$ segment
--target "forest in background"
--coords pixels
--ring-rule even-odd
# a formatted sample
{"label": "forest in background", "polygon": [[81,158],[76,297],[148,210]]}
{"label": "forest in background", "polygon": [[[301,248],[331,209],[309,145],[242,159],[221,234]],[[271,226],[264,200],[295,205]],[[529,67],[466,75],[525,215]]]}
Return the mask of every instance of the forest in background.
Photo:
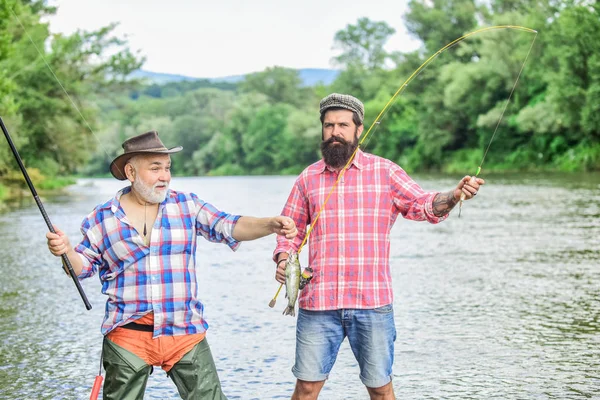
{"label": "forest in background", "polygon": [[[349,93],[364,101],[366,130],[403,82],[429,57],[460,36],[485,26],[518,25],[540,32],[485,160],[485,171],[600,171],[600,5],[597,1],[501,0],[411,0],[404,19],[409,32],[421,40],[422,48],[410,53],[386,52],[385,45],[395,31],[385,22],[361,18],[337,32],[332,42],[339,55],[332,61],[341,71],[331,85],[304,86],[296,70],[273,66],[235,83],[202,80],[153,84],[129,77],[143,66],[144,58],[130,50],[126,41],[113,35],[115,24],[93,32],[78,32],[72,35],[51,34],[44,17],[57,11],[44,1],[0,0],[0,113],[35,181],[46,187],[60,185],[64,176],[107,176],[109,162],[122,151],[121,144],[127,137],[156,129],[167,146],[183,145],[184,150],[173,158],[175,175],[218,175],[295,174],[318,159],[321,132],[318,109],[319,99],[332,92]],[[535,36],[531,33],[509,28],[475,34],[445,51],[424,69],[395,101],[372,134],[365,150],[391,159],[408,171],[431,171],[475,173]],[[8,145],[0,146],[0,182],[6,187],[23,182]],[[60,86],[50,69],[65,87]]]}

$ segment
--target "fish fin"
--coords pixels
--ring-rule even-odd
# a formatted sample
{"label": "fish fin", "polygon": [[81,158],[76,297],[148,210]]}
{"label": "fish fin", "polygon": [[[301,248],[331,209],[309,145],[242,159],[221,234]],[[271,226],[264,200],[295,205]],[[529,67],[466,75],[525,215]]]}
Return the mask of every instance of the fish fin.
{"label": "fish fin", "polygon": [[295,315],[295,307],[291,306],[288,306],[284,309],[283,314],[284,315],[290,315],[294,317]]}

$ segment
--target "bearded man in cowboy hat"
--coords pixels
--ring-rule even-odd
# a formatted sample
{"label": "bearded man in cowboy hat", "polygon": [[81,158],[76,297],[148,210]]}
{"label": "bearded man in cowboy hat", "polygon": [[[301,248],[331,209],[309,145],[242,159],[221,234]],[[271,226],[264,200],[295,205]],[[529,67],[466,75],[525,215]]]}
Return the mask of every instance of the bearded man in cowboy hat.
{"label": "bearded man in cowboy hat", "polygon": [[205,335],[208,325],[203,316],[203,305],[197,298],[195,259],[197,237],[201,236],[212,242],[223,243],[235,251],[242,241],[252,240],[274,233],[291,240],[297,233],[294,222],[288,217],[259,218],[229,214],[198,198],[195,194],[169,190],[171,161],[170,154],[180,151],[182,147],[166,148],[154,130],[132,138],[123,143],[124,153],[114,159],[110,167],[111,174],[118,180],[128,180],[131,184],[118,192],[115,197],[97,207],[84,219],[81,229],[84,239],[74,248],[62,230],[47,234],[49,251],[56,256],[66,254],[80,280],[98,273],[102,285],[102,292],[108,296],[105,316],[101,328],[104,338],[102,357],[106,375],[103,393],[103,399],[142,399],[152,366],[160,365],[175,382],[182,399],[224,399],[214,363]]}
{"label": "bearded man in cowboy hat", "polygon": [[[322,125],[321,160],[307,167],[296,180],[282,213],[294,219],[300,233],[293,242],[278,239],[273,259],[277,262],[276,280],[285,282],[286,259],[292,251],[296,252],[306,236],[306,228],[309,223],[313,229],[309,241],[309,266],[313,271],[313,277],[300,293],[296,335],[296,359],[292,372],[298,378],[292,400],[316,399],[335,362],[341,343],[347,337],[360,369],[360,378],[372,399],[390,400],[395,398],[391,381],[396,333],[394,322],[393,297],[389,257],[390,249],[390,232],[399,214],[406,219],[434,223],[443,221],[459,201],[463,193],[468,200],[476,195],[484,180],[465,176],[453,190],[445,192],[426,192],[399,166],[389,160],[362,152],[358,147],[358,139],[363,131],[364,107],[361,101],[350,95],[333,93],[320,101],[320,117]],[[327,205],[325,202],[339,178],[339,182]]]}

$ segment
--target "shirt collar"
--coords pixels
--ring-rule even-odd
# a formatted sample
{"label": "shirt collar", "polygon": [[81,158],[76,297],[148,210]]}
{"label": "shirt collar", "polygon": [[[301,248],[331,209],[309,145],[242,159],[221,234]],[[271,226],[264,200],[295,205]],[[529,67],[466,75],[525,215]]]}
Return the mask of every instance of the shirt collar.
{"label": "shirt collar", "polygon": [[111,210],[114,215],[118,215],[123,211],[120,211],[120,200],[121,196],[131,191],[131,186],[127,186],[118,191],[114,197],[110,200],[109,204],[108,204]]}

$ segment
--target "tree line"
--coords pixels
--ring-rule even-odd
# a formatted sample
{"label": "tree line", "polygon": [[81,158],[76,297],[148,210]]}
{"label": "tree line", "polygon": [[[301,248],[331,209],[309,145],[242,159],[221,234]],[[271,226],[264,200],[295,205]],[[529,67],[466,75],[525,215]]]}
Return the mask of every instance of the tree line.
{"label": "tree line", "polygon": [[[423,62],[455,39],[484,26],[517,25],[537,30],[537,36],[527,31],[512,29],[491,30],[471,36],[442,52],[410,82],[374,129],[364,150],[389,158],[410,171],[438,171],[470,173],[478,166],[494,132],[494,139],[485,160],[485,170],[544,170],[583,171],[600,170],[600,40],[600,5],[596,1],[506,0],[411,0],[404,19],[409,32],[421,41],[422,47],[410,53],[389,52],[384,47],[395,31],[385,22],[361,18],[338,32],[332,40],[339,54],[332,62],[342,71],[330,86],[304,87],[297,71],[274,66],[248,76],[240,83],[216,83],[203,80],[156,85],[128,77],[143,65],[143,58],[129,50],[127,42],[114,36],[114,24],[94,32],[78,32],[72,35],[50,34],[43,17],[56,11],[44,1],[0,0],[0,114],[13,132],[25,163],[51,177],[75,174],[102,175],[107,173],[109,161],[121,151],[120,144],[127,138],[151,129],[157,130],[167,145],[182,145],[184,149],[174,160],[174,173],[184,175],[294,174],[318,159],[321,131],[317,102],[330,92],[349,93],[364,101],[366,130],[402,84]],[[6,183],[14,176],[16,167],[6,146],[0,146],[0,179]],[[500,124],[496,126],[529,51],[529,57]],[[71,96],[69,100],[46,65],[50,66]]]}

